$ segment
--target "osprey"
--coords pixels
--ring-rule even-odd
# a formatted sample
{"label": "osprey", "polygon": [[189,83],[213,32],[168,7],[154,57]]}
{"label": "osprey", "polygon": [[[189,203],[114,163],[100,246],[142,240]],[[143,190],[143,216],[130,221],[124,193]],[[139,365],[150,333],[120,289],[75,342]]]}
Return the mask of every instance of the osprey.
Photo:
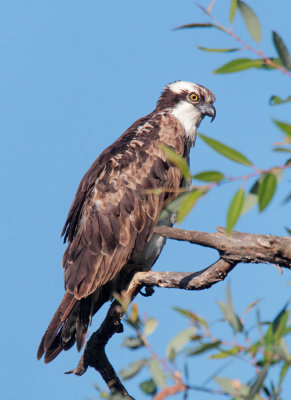
{"label": "osprey", "polygon": [[[195,141],[197,129],[205,115],[215,118],[216,111],[213,105],[215,98],[211,91],[202,86],[191,82],[177,81],[166,86],[159,99],[153,112],[135,122],[110,146],[98,157],[83,178],[79,186],[63,229],[64,240],[68,245],[63,257],[64,279],[66,292],[41,341],[37,354],[39,360],[45,352],[44,362],[49,363],[63,350],[68,350],[76,342],[78,351],[83,347],[90,319],[105,302],[111,299],[113,292],[120,292],[126,289],[133,275],[138,271],[151,269],[165,244],[165,239],[153,233],[156,225],[172,226],[175,221],[174,215],[158,222],[158,218],[165,204],[178,195],[181,187],[187,185],[178,168],[168,161],[161,148],[161,144],[172,148],[189,162],[189,152]],[[162,193],[157,194],[149,189],[163,188]]]}

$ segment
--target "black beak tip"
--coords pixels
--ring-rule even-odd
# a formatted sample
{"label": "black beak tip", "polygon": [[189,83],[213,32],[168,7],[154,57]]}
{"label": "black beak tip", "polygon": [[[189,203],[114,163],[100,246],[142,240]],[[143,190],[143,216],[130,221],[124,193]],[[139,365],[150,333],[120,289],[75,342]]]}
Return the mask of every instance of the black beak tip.
{"label": "black beak tip", "polygon": [[214,106],[212,106],[212,113],[211,117],[212,115],[211,122],[213,122],[216,116],[216,110]]}

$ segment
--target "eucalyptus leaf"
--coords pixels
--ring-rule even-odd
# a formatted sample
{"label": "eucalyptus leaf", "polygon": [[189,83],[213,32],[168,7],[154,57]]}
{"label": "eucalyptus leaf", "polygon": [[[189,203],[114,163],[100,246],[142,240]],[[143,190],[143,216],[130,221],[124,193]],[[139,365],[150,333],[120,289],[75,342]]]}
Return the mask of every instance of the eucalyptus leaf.
{"label": "eucalyptus leaf", "polygon": [[229,19],[230,23],[232,23],[235,17],[236,12],[237,8],[237,0],[231,0],[231,5]]}
{"label": "eucalyptus leaf", "polygon": [[291,56],[283,40],[277,32],[274,31],[272,32],[273,36],[273,41],[278,54],[281,60],[283,65],[287,70],[291,70]]}
{"label": "eucalyptus leaf", "polygon": [[147,336],[153,333],[155,330],[158,324],[158,323],[157,319],[153,318],[149,318],[145,323],[145,328],[144,326],[145,333]]}
{"label": "eucalyptus leaf", "polygon": [[145,365],[147,365],[148,361],[147,359],[140,359],[130,364],[119,372],[121,377],[125,380],[129,379],[138,374]]}
{"label": "eucalyptus leaf", "polygon": [[259,68],[264,67],[264,60],[260,59],[239,58],[228,62],[219,68],[213,71],[213,73],[220,74],[237,72],[245,70],[252,68]]}
{"label": "eucalyptus leaf", "polygon": [[229,235],[237,222],[242,212],[244,201],[244,189],[240,188],[235,194],[230,203],[227,214],[226,229],[226,234]]}
{"label": "eucalyptus leaf", "polygon": [[245,23],[248,31],[252,38],[258,43],[261,41],[262,36],[262,32],[261,25],[257,16],[250,6],[249,6],[241,0],[237,0],[237,4],[240,12]]}
{"label": "eucalyptus leaf", "polygon": [[196,48],[203,51],[217,53],[226,53],[233,52],[241,50],[241,48],[209,48],[196,45]]}
{"label": "eucalyptus leaf", "polygon": [[157,359],[153,357],[150,361],[149,364],[149,369],[151,373],[153,379],[156,385],[162,388],[166,387],[166,378],[163,369],[161,365]]}
{"label": "eucalyptus leaf", "polygon": [[190,191],[184,199],[180,206],[177,217],[177,223],[181,223],[183,220],[193,208],[197,201],[205,192],[205,190],[193,189],[195,190]]}
{"label": "eucalyptus leaf", "polygon": [[273,121],[279,129],[280,129],[285,133],[286,133],[289,138],[291,138],[291,124],[284,122],[276,120],[273,120]]}
{"label": "eucalyptus leaf", "polygon": [[167,347],[166,352],[166,356],[171,362],[176,356],[178,351],[185,345],[190,342],[196,331],[196,328],[192,327],[181,331],[171,340]]}
{"label": "eucalyptus leaf", "polygon": [[278,152],[280,152],[291,153],[291,149],[282,147],[277,147],[273,148],[273,151]]}
{"label": "eucalyptus leaf", "polygon": [[204,171],[200,173],[194,175],[192,178],[198,180],[209,182],[217,182],[225,178],[225,175],[218,171],[210,170],[208,171]]}
{"label": "eucalyptus leaf", "polygon": [[213,355],[209,356],[209,358],[214,359],[222,359],[227,358],[234,355],[237,355],[240,351],[239,347],[234,347],[234,348],[226,350],[221,351]]}
{"label": "eucalyptus leaf", "polygon": [[245,196],[243,205],[241,213],[241,216],[249,211],[257,204],[258,200],[258,194],[259,184],[259,180],[257,180],[253,185],[250,190],[249,193]]}
{"label": "eucalyptus leaf", "polygon": [[213,149],[227,158],[244,165],[252,166],[252,165],[251,161],[246,158],[243,154],[232,148],[218,141],[199,133],[199,135],[204,142]]}
{"label": "eucalyptus leaf", "polygon": [[177,30],[183,29],[200,28],[209,28],[213,27],[217,28],[217,26],[213,24],[209,23],[191,23],[189,24],[185,24],[180,26],[174,29]]}
{"label": "eucalyptus leaf", "polygon": [[279,96],[274,95],[270,98],[269,103],[269,104],[273,106],[276,105],[283,104],[291,101],[291,96],[289,96],[285,99],[280,98]]}
{"label": "eucalyptus leaf", "polygon": [[127,337],[123,340],[122,345],[124,347],[126,347],[132,349],[136,349],[141,347],[145,345],[144,344],[143,340],[139,337],[138,337],[132,336],[134,337]]}
{"label": "eucalyptus leaf", "polygon": [[176,151],[169,147],[163,145],[159,145],[165,154],[167,158],[173,165],[177,166],[180,171],[184,177],[188,180],[192,179],[191,178],[191,174],[187,163],[185,159],[178,154],[177,155]]}
{"label": "eucalyptus leaf", "polygon": [[207,343],[203,343],[198,346],[193,350],[190,352],[188,354],[189,357],[198,355],[206,352],[215,348],[218,348],[221,343],[222,342],[218,340],[216,341]]}
{"label": "eucalyptus leaf", "polygon": [[158,221],[162,221],[162,220],[171,216],[171,214],[176,213],[177,213],[180,208],[181,205],[187,196],[188,196],[189,192],[185,192],[183,193],[182,193],[164,207],[160,215],[159,216]]}
{"label": "eucalyptus leaf", "polygon": [[263,385],[268,372],[269,366],[268,364],[265,364],[259,375],[251,387],[248,395],[246,399],[247,400],[253,400],[255,395],[257,394]]}
{"label": "eucalyptus leaf", "polygon": [[259,187],[258,194],[258,199],[259,211],[262,212],[268,205],[273,197],[274,194],[276,189],[277,184],[277,180],[275,175],[272,173],[268,173],[264,175]]}

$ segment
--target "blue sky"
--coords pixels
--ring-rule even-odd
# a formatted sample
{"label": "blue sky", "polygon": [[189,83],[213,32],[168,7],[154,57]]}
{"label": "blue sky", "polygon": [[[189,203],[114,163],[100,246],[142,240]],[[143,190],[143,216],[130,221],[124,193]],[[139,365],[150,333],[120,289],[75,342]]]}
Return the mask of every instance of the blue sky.
{"label": "blue sky", "polygon": [[[291,94],[288,79],[278,72],[249,71],[231,75],[214,75],[210,72],[235,56],[206,54],[196,49],[195,44],[212,47],[233,47],[234,43],[219,32],[203,30],[173,31],[174,27],[190,22],[205,21],[204,17],[192,0],[177,1],[169,0],[139,2],[132,0],[99,2],[95,0],[71,1],[13,0],[0,3],[1,81],[1,111],[2,255],[2,307],[3,325],[1,332],[2,394],[6,400],[20,398],[39,399],[66,398],[79,399],[92,398],[95,394],[93,381],[104,388],[102,379],[90,370],[83,378],[62,374],[75,366],[80,357],[75,349],[62,354],[49,366],[36,361],[36,352],[40,339],[63,295],[62,255],[65,248],[60,238],[61,230],[80,179],[101,151],[118,137],[136,119],[152,111],[164,85],[178,79],[198,82],[210,88],[216,95],[217,118],[213,124],[204,121],[199,131],[239,149],[261,168],[282,164],[281,156],[270,152],[271,143],[281,140],[281,133],[269,122],[272,117],[288,120],[288,105],[272,108],[268,107],[268,99],[273,93],[283,97]],[[149,299],[137,298],[141,312],[159,319],[159,326],[152,338],[152,346],[163,355],[163,346],[181,329],[187,327],[186,321],[171,311],[170,306],[186,307],[214,322],[220,316],[216,301],[225,299],[225,281],[206,291],[189,293],[176,290],[159,290]],[[282,277],[272,266],[239,265],[229,278],[236,307],[240,313],[253,299],[262,298],[262,314],[267,320],[289,299],[289,290],[284,283],[290,279],[286,271]],[[186,229],[213,231],[224,224],[227,206],[239,183],[213,191],[201,201],[181,226]],[[260,215],[254,210],[240,220],[237,229],[243,231],[284,235],[284,225],[290,225],[290,205],[282,207],[282,200],[288,189],[287,174],[269,209]],[[155,267],[159,270],[195,271],[207,266],[218,258],[216,252],[183,243],[169,242]],[[251,3],[263,23],[262,47],[267,55],[275,56],[270,31],[274,28],[287,42],[291,35],[289,19],[291,8],[289,0],[281,0],[276,3],[259,0]],[[193,173],[208,169],[228,170],[234,176],[248,173],[247,169],[224,159],[198,140],[190,158]],[[107,351],[115,367],[119,369],[139,356],[119,347],[122,340],[121,335],[111,341]],[[195,384],[201,384],[209,375],[209,364],[202,360],[192,364],[190,372]],[[228,14],[222,1],[217,1],[216,14],[221,21],[227,21]],[[128,383],[129,391],[139,399],[146,398],[139,392],[136,380]],[[249,376],[243,369],[226,370],[230,377]],[[93,329],[102,321],[102,312],[94,318]],[[237,17],[236,27],[240,33],[244,23]],[[291,392],[291,384],[286,382],[285,393]],[[254,44],[244,30],[243,38]],[[207,395],[198,395],[202,399],[207,399]]]}

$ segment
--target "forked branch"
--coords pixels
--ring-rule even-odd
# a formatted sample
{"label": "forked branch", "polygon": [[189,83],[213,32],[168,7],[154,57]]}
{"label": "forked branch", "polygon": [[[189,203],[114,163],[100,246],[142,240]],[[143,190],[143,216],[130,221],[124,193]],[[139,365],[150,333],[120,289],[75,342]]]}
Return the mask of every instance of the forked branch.
{"label": "forked branch", "polygon": [[[207,268],[197,272],[160,272],[152,271],[136,273],[130,283],[127,290],[127,299],[130,303],[143,287],[152,287],[175,288],[187,290],[202,290],[210,287],[214,284],[223,280],[238,263],[263,263],[272,264],[281,267],[291,269],[291,238],[271,235],[264,235],[244,233],[233,231],[230,236],[226,236],[224,228],[218,228],[217,232],[211,233],[184,230],[162,226],[156,227],[155,232],[164,237],[192,243],[215,249],[220,253],[219,260]],[[116,299],[111,305],[106,317],[98,330],[92,334],[86,345],[84,352],[76,368],[68,372],[78,375],[85,373],[88,367],[93,367],[99,372],[112,393],[121,393],[124,399],[133,399],[127,392],[109,361],[105,352],[105,347],[113,334],[123,332],[123,327],[121,322],[124,312]]]}

